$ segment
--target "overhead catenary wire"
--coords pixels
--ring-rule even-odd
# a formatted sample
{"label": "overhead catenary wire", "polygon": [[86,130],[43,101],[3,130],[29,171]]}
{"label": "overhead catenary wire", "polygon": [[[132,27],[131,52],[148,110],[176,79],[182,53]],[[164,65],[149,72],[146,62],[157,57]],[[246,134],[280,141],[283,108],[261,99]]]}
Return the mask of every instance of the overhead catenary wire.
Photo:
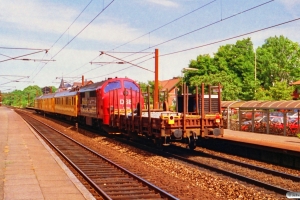
{"label": "overhead catenary wire", "polygon": [[53,44],[50,49],[58,42],[61,38],[70,28],[77,20],[81,15],[87,8],[92,2],[94,0],[91,0],[79,14],[73,21],[69,26],[60,36]]}
{"label": "overhead catenary wire", "polygon": [[[74,39],[88,27],[92,22],[106,10],[115,0],[112,0],[109,4],[100,11],[91,21],[76,34],[72,39],[68,42],[55,54],[51,57],[51,59],[55,58],[59,53],[71,43]],[[47,64],[47,62],[45,65],[41,67],[41,68],[33,78],[37,76],[40,72]]]}
{"label": "overhead catenary wire", "polygon": [[24,48],[10,47],[0,47],[0,49],[4,49],[19,50],[25,50],[40,51],[46,51],[49,49],[45,49],[31,48]]}
{"label": "overhead catenary wire", "polygon": [[277,24],[267,27],[260,29],[259,29],[249,32],[235,36],[220,40],[206,44],[190,48],[173,52],[165,54],[160,55],[160,57],[166,56],[183,52],[199,48],[212,45],[215,44],[230,40],[241,37],[255,33],[270,29],[272,28],[286,24],[300,20],[300,18],[296,18],[296,19],[291,20]]}
{"label": "overhead catenary wire", "polygon": [[136,38],[127,42],[112,49],[113,50],[117,49],[132,42],[137,40],[143,37],[160,29],[172,23],[193,13],[209,5],[216,1],[217,0],[212,0],[214,1],[210,1],[210,2],[195,9],[179,17],[174,19],[171,21],[156,28]]}
{"label": "overhead catenary wire", "polygon": [[186,33],[173,38],[160,43],[144,49],[140,51],[144,51],[157,46],[164,44],[177,39],[188,35],[190,34],[198,31],[211,26],[217,24],[234,17],[238,15],[242,14],[257,8],[265,5],[274,1],[276,0],[271,0],[267,2],[266,2],[250,8],[237,13],[229,16],[225,18],[221,19],[209,24],[196,29],[188,32]]}
{"label": "overhead catenary wire", "polygon": [[[181,50],[169,53],[159,55],[161,56],[159,57],[168,56],[174,54],[181,53],[183,52],[192,50],[203,47],[208,46],[219,43],[230,40],[241,37],[252,34],[263,31],[280,26],[290,23],[300,20],[300,18],[295,18],[295,19],[287,21],[277,24],[260,29],[259,29],[249,32],[242,34],[227,38],[213,42],[201,45],[194,47]],[[115,73],[117,72],[113,72],[111,73]],[[146,59],[145,61],[147,61]]]}
{"label": "overhead catenary wire", "polygon": [[[53,47],[61,38],[70,28],[86,9],[91,3],[93,0],[91,0],[79,14],[75,19],[68,27],[60,36],[51,46],[49,50],[53,48]],[[36,73],[37,74],[33,76],[33,75],[35,70],[40,66],[38,65],[34,71],[32,72],[33,73],[30,75],[34,77],[31,79],[34,79],[38,74],[41,70],[41,69]],[[44,66],[42,68],[47,64],[48,63],[44,63]],[[46,55],[44,55],[42,59],[44,59],[44,56]]]}
{"label": "overhead catenary wire", "polygon": [[[221,19],[217,21],[204,26],[194,30],[186,33],[182,35],[176,37],[163,42],[147,48],[133,53],[121,58],[123,59],[127,57],[131,56],[149,49],[166,43],[179,38],[190,34],[200,30],[208,27],[219,23],[234,17],[238,15],[242,14],[257,8],[265,5],[270,3],[274,1],[275,0],[272,0],[265,2],[261,4],[255,6],[242,11],[235,14],[229,16],[225,18],[221,18]],[[161,57],[162,55],[158,56]],[[151,60],[150,59],[146,59],[149,60]],[[150,58],[152,59],[154,58]]]}
{"label": "overhead catenary wire", "polygon": [[101,12],[100,12],[82,29],[68,42],[55,54],[54,55],[51,59],[53,59],[55,57],[67,46],[80,34],[91,24],[94,20],[108,8],[115,0],[112,0],[106,7],[105,6]]}
{"label": "overhead catenary wire", "polygon": [[31,53],[18,56],[14,57],[10,57],[10,58],[5,60],[1,60],[0,63],[2,62],[6,62],[7,61],[16,59],[26,56],[35,54],[45,51],[47,52],[47,50],[39,50],[39,51]]}
{"label": "overhead catenary wire", "polygon": [[177,39],[190,34],[203,29],[211,26],[217,24],[234,17],[238,15],[242,14],[257,8],[265,5],[274,1],[275,0],[272,0],[265,2],[261,4],[255,6],[242,11],[235,14],[229,16],[223,19],[221,19],[219,20],[204,26],[188,32],[184,34],[180,35],[176,37],[165,41],[160,43],[144,49],[136,52],[136,53],[131,54],[127,56],[122,58],[123,59],[127,57],[129,57],[136,54],[157,46],[161,45],[166,43]]}
{"label": "overhead catenary wire", "polygon": [[[171,21],[156,28],[136,38],[127,42],[112,49],[110,51],[117,49],[138,39],[144,36],[154,32],[176,21],[177,21],[182,18],[188,16],[188,15],[193,13],[211,4],[217,0],[213,0],[208,3],[197,8]],[[96,57],[92,59],[89,63],[84,64],[83,66],[79,67],[73,71],[68,74],[70,74],[79,69],[86,66],[88,64],[92,62],[98,58],[100,56],[96,56]]]}
{"label": "overhead catenary wire", "polygon": [[[143,58],[153,54],[153,52],[148,53],[150,54],[144,55],[142,56],[129,61],[127,62],[133,62],[135,61]],[[131,67],[124,68],[120,70],[118,70],[115,72],[110,73],[103,75],[104,76],[119,72],[132,67],[134,66],[129,66]],[[152,58],[149,58],[136,64],[137,65],[138,65],[145,62],[146,61],[153,59],[153,56],[150,57]],[[94,68],[84,72],[85,73],[87,73],[97,69],[99,69],[99,67],[95,68]],[[108,64],[104,64],[102,65],[101,66],[101,67],[105,66]],[[95,78],[102,77],[102,75],[101,76],[93,77]],[[91,65],[94,62],[90,62]],[[148,70],[152,72],[154,71]],[[79,79],[75,79],[73,80],[77,80]],[[98,55],[97,58],[99,57]]]}
{"label": "overhead catenary wire", "polygon": [[[101,76],[91,77],[92,79],[95,78],[103,77],[116,73],[120,72],[133,67],[134,66],[129,66],[125,68],[123,68],[121,69],[113,72],[102,75]],[[146,59],[146,60],[140,62],[135,65],[137,65],[141,64],[151,59]],[[154,58],[150,58],[152,59]]]}

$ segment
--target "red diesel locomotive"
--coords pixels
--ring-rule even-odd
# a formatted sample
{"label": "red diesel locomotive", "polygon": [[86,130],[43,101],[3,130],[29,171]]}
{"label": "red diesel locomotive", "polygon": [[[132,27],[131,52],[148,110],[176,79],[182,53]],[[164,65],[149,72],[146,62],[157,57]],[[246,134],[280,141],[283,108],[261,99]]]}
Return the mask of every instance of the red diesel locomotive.
{"label": "red diesel locomotive", "polygon": [[79,122],[89,125],[94,126],[98,126],[109,125],[110,121],[110,115],[117,112],[121,112],[121,114],[129,114],[139,105],[143,106],[144,102],[140,90],[139,86],[133,80],[126,78],[110,78],[104,81],[85,86],[80,88],[78,92],[79,102],[79,110],[78,114]]}

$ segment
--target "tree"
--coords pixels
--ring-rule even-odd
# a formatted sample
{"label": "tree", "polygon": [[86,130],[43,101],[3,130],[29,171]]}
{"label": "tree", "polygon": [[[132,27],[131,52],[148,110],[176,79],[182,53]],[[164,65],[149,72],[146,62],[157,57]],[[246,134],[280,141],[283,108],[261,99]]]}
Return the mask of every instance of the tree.
{"label": "tree", "polygon": [[210,75],[197,76],[197,75],[190,78],[189,82],[191,87],[191,91],[195,94],[195,88],[196,86],[200,87],[202,83],[209,84],[213,86],[217,86],[220,82],[222,86],[222,100],[238,100],[239,98],[239,93],[241,92],[241,88],[236,80],[237,80],[234,74],[228,74],[225,72],[218,72],[218,73]]}
{"label": "tree", "polygon": [[[30,86],[26,87],[23,91],[21,90],[14,90],[13,92],[7,93],[3,95],[3,104],[8,105],[20,107],[34,106],[34,99],[42,94],[42,90],[39,86],[35,85],[34,86]],[[52,88],[52,92],[56,91],[57,89],[53,86],[49,86]]]}
{"label": "tree", "polygon": [[292,100],[292,93],[294,89],[294,88],[290,86],[285,82],[276,81],[274,84],[274,86],[270,88],[269,92],[273,100]]}
{"label": "tree", "polygon": [[[234,100],[239,99],[246,100],[250,100],[254,98],[255,88],[255,78],[254,73],[255,55],[253,51],[253,45],[250,39],[251,38],[247,38],[236,42],[236,44],[230,44],[223,46],[219,48],[217,53],[215,53],[213,59],[208,55],[199,55],[196,60],[191,60],[189,66],[191,68],[195,68],[199,71],[186,73],[183,79],[188,82],[193,82],[199,84],[199,81],[207,81],[204,83],[209,83],[214,82],[214,84],[218,82],[222,83],[223,89],[223,100]],[[197,81],[191,77],[196,76],[199,80]]]}
{"label": "tree", "polygon": [[229,74],[234,74],[236,78],[235,82],[242,88],[239,94],[239,99],[245,100],[249,100],[253,99],[255,91],[255,72],[254,68],[255,62],[255,54],[253,50],[253,44],[250,38],[246,38],[248,39],[239,40],[234,44],[226,45],[220,47],[214,58],[215,62],[215,65],[219,67],[219,71],[224,71]]}
{"label": "tree", "polygon": [[[184,80],[191,85],[204,81],[206,83],[210,83],[220,81],[223,87],[223,100],[234,100],[238,99],[245,100],[251,100],[255,99],[259,100],[280,99],[289,99],[292,92],[290,92],[293,88],[288,85],[289,83],[300,79],[300,49],[299,44],[292,41],[282,36],[278,37],[277,36],[268,38],[262,46],[257,48],[256,52],[253,51],[253,44],[250,38],[239,40],[234,44],[228,44],[220,47],[213,57],[206,55],[199,55],[196,60],[191,60],[189,66],[189,67],[199,69],[195,72],[185,73]],[[221,75],[221,79],[217,77]],[[229,90],[236,89],[233,91]]]}
{"label": "tree", "polygon": [[268,89],[273,86],[277,82],[284,82],[287,84],[296,80],[300,80],[300,47],[298,43],[292,41],[282,35],[278,37],[277,36],[268,38],[262,46],[257,48],[257,76],[261,83],[261,87]]}
{"label": "tree", "polygon": [[35,97],[36,97],[42,94],[42,91],[40,87],[36,85],[32,86],[30,86],[26,87],[23,91],[23,98],[27,99],[27,101],[25,105],[22,106],[34,106],[34,101]]}

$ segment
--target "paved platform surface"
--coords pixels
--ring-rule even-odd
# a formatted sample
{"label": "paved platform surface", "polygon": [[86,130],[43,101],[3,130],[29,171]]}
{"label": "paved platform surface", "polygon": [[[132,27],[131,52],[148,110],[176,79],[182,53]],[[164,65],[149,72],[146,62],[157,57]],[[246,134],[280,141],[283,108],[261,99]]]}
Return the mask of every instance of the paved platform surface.
{"label": "paved platform surface", "polygon": [[252,132],[236,131],[225,129],[224,131],[224,135],[223,139],[226,139],[236,141],[243,142],[265,146],[279,148],[291,150],[300,152],[300,138],[296,137],[268,134],[256,133]]}
{"label": "paved platform surface", "polygon": [[39,200],[43,199],[50,200],[68,200],[95,199],[89,192],[55,154],[30,127],[26,124],[22,118],[11,109],[1,106],[0,109],[0,147],[1,151],[0,156],[0,200]]}

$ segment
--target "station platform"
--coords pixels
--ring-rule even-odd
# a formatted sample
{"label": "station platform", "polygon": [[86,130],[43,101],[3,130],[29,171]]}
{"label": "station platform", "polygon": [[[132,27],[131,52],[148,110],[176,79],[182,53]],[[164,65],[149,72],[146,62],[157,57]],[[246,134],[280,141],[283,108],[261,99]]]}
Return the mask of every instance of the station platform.
{"label": "station platform", "polygon": [[224,129],[224,135],[221,139],[229,140],[234,141],[255,144],[262,146],[278,148],[286,150],[290,150],[295,151],[300,153],[300,138],[297,137],[287,136],[268,134],[249,132],[241,131],[237,131],[226,129]]}
{"label": "station platform", "polygon": [[65,200],[70,199],[74,200],[89,199],[95,199],[91,194],[65,165],[45,143],[38,134],[34,132],[24,120],[10,108],[0,106],[0,147],[1,151],[0,156],[0,200],[25,200],[46,199]]}

